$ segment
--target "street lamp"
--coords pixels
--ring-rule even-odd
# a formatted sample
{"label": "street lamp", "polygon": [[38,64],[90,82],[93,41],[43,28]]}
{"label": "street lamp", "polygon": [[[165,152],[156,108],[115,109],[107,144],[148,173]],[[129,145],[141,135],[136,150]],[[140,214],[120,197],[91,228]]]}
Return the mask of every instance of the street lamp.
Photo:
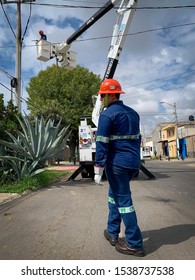
{"label": "street lamp", "polygon": [[177,114],[176,105],[175,101],[173,105],[169,103],[165,102],[159,102],[162,104],[166,104],[174,108],[174,113],[176,121],[175,129],[176,133],[176,151],[177,157],[179,160],[179,146],[178,131],[178,123]]}

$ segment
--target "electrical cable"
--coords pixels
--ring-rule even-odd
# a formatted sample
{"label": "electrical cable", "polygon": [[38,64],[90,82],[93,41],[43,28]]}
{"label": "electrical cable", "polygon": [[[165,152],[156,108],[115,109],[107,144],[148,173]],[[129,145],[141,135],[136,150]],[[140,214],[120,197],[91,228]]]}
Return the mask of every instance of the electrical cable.
{"label": "electrical cable", "polygon": [[[172,78],[174,77],[183,75],[187,73],[194,72],[195,72],[195,70],[191,69],[193,70],[189,70],[178,74],[171,75],[164,77],[153,80],[147,81],[148,82],[144,82],[137,84],[132,85],[129,87],[134,87],[149,83],[154,82],[155,82],[166,79]],[[128,86],[124,87],[127,88],[127,87]]]}
{"label": "electrical cable", "polygon": [[12,79],[13,78],[15,77],[13,76],[6,71],[2,68],[0,66],[0,72],[4,73],[7,77]]}
{"label": "electrical cable", "polygon": [[[37,109],[39,108],[37,107],[25,99],[21,97],[20,96],[20,100],[24,101]],[[4,87],[9,91],[12,92],[12,90],[0,82],[0,85]],[[13,92],[14,94],[16,93],[14,92]]]}
{"label": "electrical cable", "polygon": [[0,86],[1,85],[11,92],[11,90],[6,86],[0,82]]}
{"label": "electrical cable", "polygon": [[30,2],[30,10],[29,15],[26,26],[24,32],[22,39],[23,42],[25,36],[28,29],[28,28],[30,21],[32,10],[32,2]]}
{"label": "electrical cable", "polygon": [[[195,23],[193,22],[191,23],[189,23],[176,25],[164,27],[152,29],[141,31],[140,31],[133,33],[129,33],[123,36],[132,36],[146,33],[160,31],[160,30],[164,30],[174,28],[190,26],[195,25]],[[85,39],[76,40],[75,43],[88,41],[91,40],[107,39],[115,37],[111,35],[108,36],[94,37],[93,37]],[[9,48],[13,48],[16,46],[0,46],[0,48],[6,48],[11,47]],[[32,44],[34,45],[27,45],[24,47],[33,47],[36,45]],[[60,43],[54,43],[54,45],[58,44]]]}
{"label": "electrical cable", "polygon": [[[60,4],[42,3],[32,3],[32,5],[45,6],[53,7],[58,8],[76,8],[93,9],[99,9],[103,7],[97,6],[82,6],[76,5],[78,6],[72,5]],[[164,9],[172,9],[189,8],[195,8],[195,5],[183,5],[181,6],[168,6],[146,7],[138,7],[134,8],[130,7],[129,9],[144,10]],[[116,9],[118,9],[118,7],[113,7]],[[25,3],[28,4],[30,3]]]}
{"label": "electrical cable", "polygon": [[[122,36],[132,36],[146,33],[160,31],[160,30],[164,30],[173,28],[184,27],[188,26],[195,25],[195,23],[189,23],[185,24],[182,24],[171,26],[158,28],[152,29],[141,31],[136,32],[132,33],[128,33],[128,34]],[[77,40],[76,42],[79,42],[93,40],[104,39],[111,38],[119,36],[117,35],[115,36],[107,36],[95,37],[84,39]]]}
{"label": "electrical cable", "polygon": [[12,27],[6,12],[4,9],[3,5],[2,0],[0,0],[0,3],[4,14],[6,18],[12,32],[15,38],[16,38],[15,32],[14,31]]}

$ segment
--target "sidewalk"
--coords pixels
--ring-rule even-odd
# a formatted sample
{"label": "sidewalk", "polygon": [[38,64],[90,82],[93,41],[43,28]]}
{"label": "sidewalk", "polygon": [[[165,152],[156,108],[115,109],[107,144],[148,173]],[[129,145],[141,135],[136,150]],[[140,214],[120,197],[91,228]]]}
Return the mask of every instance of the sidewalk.
{"label": "sidewalk", "polygon": [[[74,171],[80,166],[76,165],[71,164],[73,163],[65,162],[61,162],[61,164],[59,165],[52,166],[45,169],[52,170],[57,170]],[[24,194],[10,193],[0,193],[0,205],[8,202],[17,198],[21,197]]]}
{"label": "sidewalk", "polygon": [[8,202],[21,196],[20,194],[14,193],[0,193],[0,205],[6,202]]}
{"label": "sidewalk", "polygon": [[65,170],[70,171],[68,170],[72,171],[70,170],[76,171],[74,170],[78,169],[79,165],[77,164],[78,165],[74,165],[71,163],[67,162],[63,162],[59,165],[57,165],[46,168],[48,170]]}

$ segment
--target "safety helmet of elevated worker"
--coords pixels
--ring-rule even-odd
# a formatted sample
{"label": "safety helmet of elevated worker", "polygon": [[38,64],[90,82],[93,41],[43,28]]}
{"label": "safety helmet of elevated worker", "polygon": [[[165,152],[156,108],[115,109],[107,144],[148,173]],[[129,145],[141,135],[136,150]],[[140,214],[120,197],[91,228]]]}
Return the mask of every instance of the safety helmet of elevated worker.
{"label": "safety helmet of elevated worker", "polygon": [[40,34],[42,40],[47,40],[47,36],[45,35],[43,30],[39,30],[39,34]]}
{"label": "safety helmet of elevated worker", "polygon": [[117,80],[113,79],[105,79],[102,83],[100,87],[98,94],[100,94],[100,97],[103,107],[106,107],[111,103],[115,101],[119,100],[120,96],[120,94],[124,94],[126,92],[122,91],[122,89],[120,84]]}

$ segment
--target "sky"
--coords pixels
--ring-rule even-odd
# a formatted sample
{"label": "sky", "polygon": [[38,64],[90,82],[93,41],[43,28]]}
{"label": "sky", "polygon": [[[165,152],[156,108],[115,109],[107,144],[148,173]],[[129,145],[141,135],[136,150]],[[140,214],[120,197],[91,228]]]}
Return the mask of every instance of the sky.
{"label": "sky", "polygon": [[[188,121],[189,115],[195,115],[195,0],[138,0],[137,8],[131,23],[114,77],[119,81],[126,94],[122,95],[123,102],[137,111],[140,116],[143,136],[150,136],[156,125],[162,122],[175,122],[174,107],[175,102],[178,121]],[[22,3],[22,33],[23,35],[30,15],[28,27],[23,40],[22,57],[22,112],[28,112],[26,102],[28,96],[26,89],[31,77],[35,76],[42,70],[55,63],[54,58],[45,63],[37,59],[37,51],[35,41],[40,37],[38,33],[40,29],[44,31],[50,43],[61,43],[69,37],[101,7],[105,4],[108,0],[80,0],[76,1],[56,0],[36,0],[32,4]],[[107,57],[114,26],[117,20],[117,9],[113,8],[75,41],[71,45],[71,50],[77,52],[77,64],[87,68],[94,73],[99,75],[103,78],[108,61]],[[4,94],[5,104],[11,98],[10,89],[10,75],[15,76],[15,38],[14,34],[16,29],[16,4],[2,4],[0,8],[0,93]],[[6,16],[9,20],[9,26]]]}

